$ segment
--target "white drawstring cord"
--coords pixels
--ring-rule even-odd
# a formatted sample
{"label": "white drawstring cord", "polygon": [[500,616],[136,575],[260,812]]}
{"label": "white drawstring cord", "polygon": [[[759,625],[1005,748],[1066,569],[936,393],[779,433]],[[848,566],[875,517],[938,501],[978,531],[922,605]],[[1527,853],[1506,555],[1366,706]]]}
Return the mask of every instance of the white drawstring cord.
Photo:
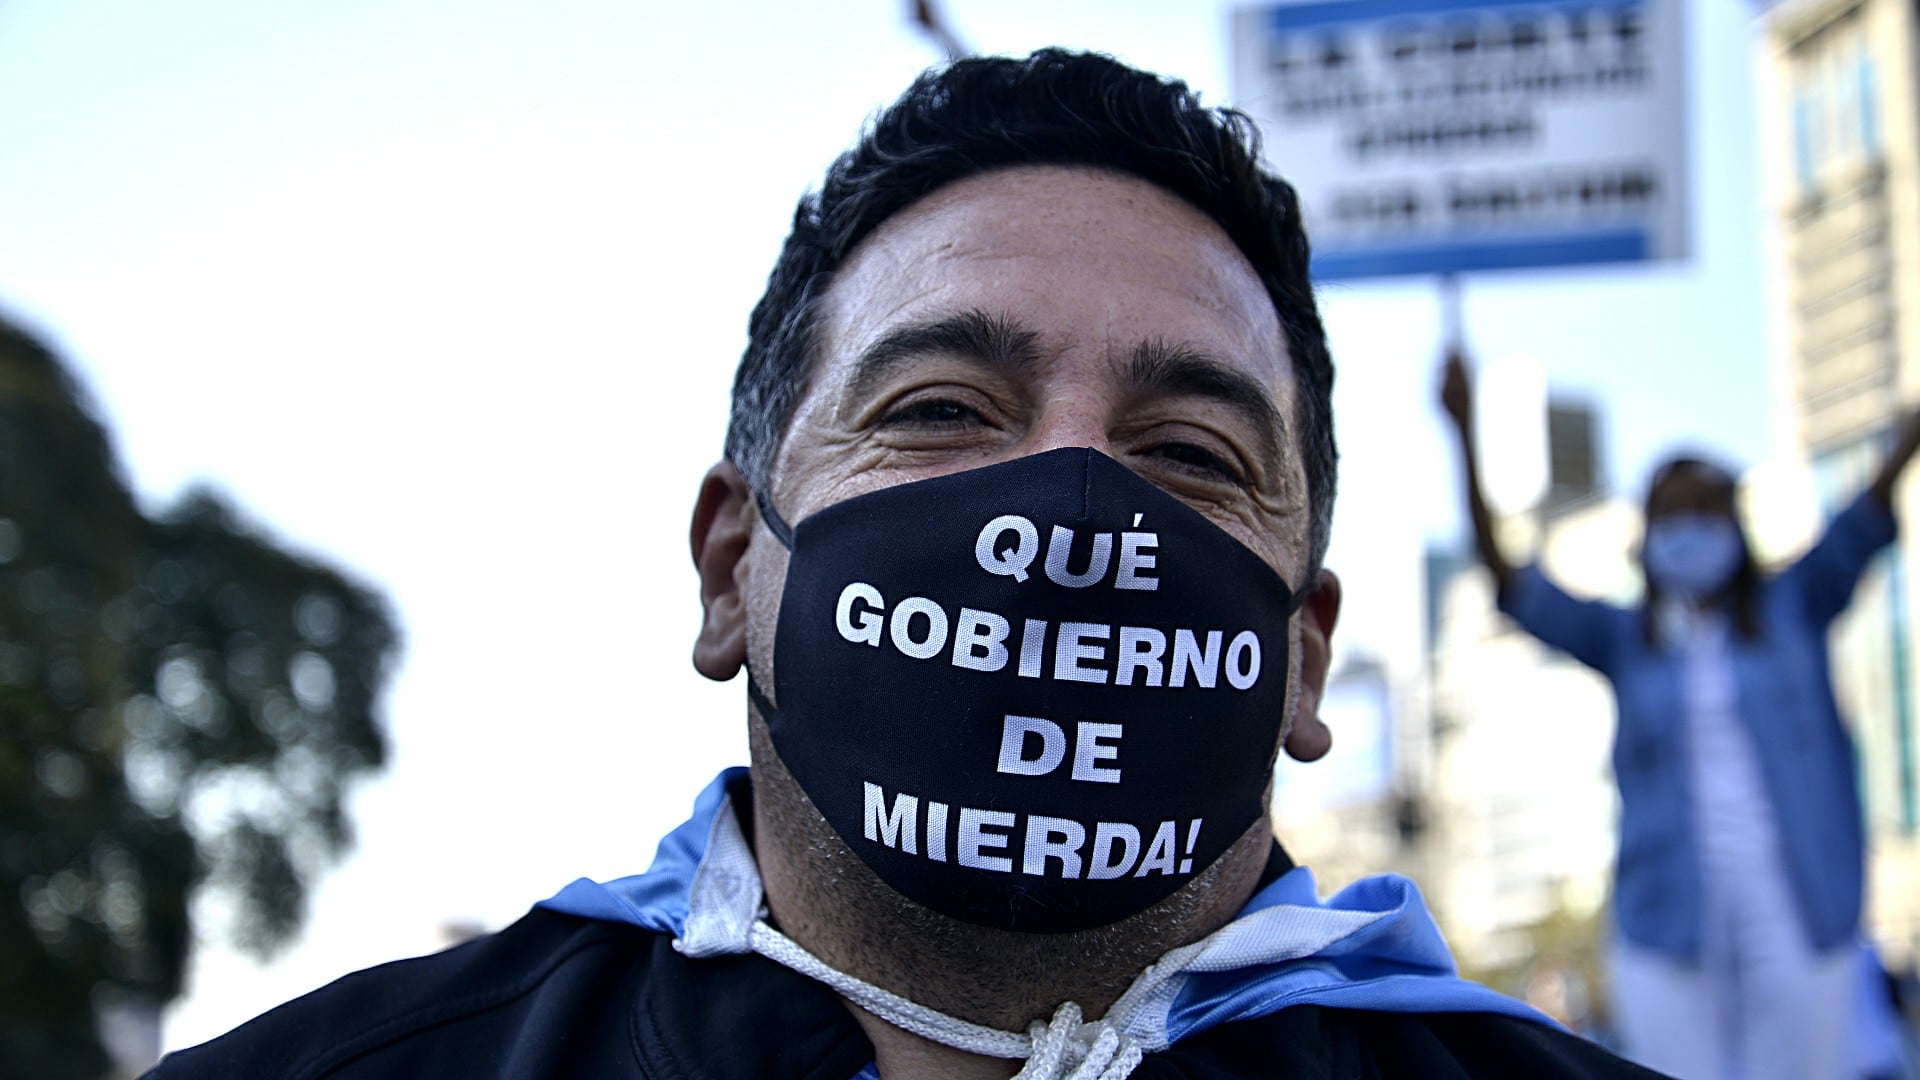
{"label": "white drawstring cord", "polygon": [[[1084,1024],[1079,1006],[1067,1002],[1046,1022],[1035,1020],[1024,1034],[1002,1031],[953,1018],[833,969],[767,924],[761,876],[729,799],[722,802],[714,818],[689,893],[686,921],[672,947],[692,959],[756,952],[832,988],[857,1005],[904,1030],[955,1049],[1010,1060],[1026,1059],[1023,1080],[1119,1080],[1129,1075],[1145,1055],[1169,1046],[1168,1016],[1188,974],[1236,971],[1253,964],[1272,964],[1324,955],[1330,946],[1396,917],[1396,908],[1339,909],[1280,904],[1243,915],[1202,940],[1167,952],[1133,982],[1098,1023]],[[1426,918],[1415,894],[1410,901],[1421,918]]]}
{"label": "white drawstring cord", "polygon": [[[1026,1034],[1003,1031],[951,1017],[832,968],[768,924],[759,871],[728,801],[716,817],[690,891],[688,918],[673,948],[692,958],[755,952],[830,987],[869,1012],[906,1031],[954,1049],[1010,1060],[1027,1059],[1019,1080],[1123,1080],[1147,1053],[1165,1047],[1164,1023],[1141,1022],[1142,1017],[1162,1016],[1178,989],[1177,978],[1189,971],[1229,969],[1243,963],[1230,947],[1218,957],[1210,954],[1212,948],[1229,944],[1230,935],[1269,931],[1286,937],[1293,955],[1309,955],[1323,939],[1267,924],[1288,918],[1284,909],[1270,909],[1248,917],[1201,940],[1170,951],[1135,979],[1099,1022],[1085,1023],[1078,1004],[1063,1003],[1050,1021],[1034,1020]],[[1380,916],[1368,915],[1357,925],[1340,925],[1333,936],[1345,936]],[[1261,954],[1271,960],[1281,954],[1270,949]]]}
{"label": "white drawstring cord", "polygon": [[1028,1036],[979,1025],[943,1014],[831,967],[762,920],[756,920],[749,932],[749,943],[753,951],[831,987],[862,1008],[905,1030],[956,1049],[998,1058],[1017,1059],[1029,1057],[1033,1042]]}
{"label": "white drawstring cord", "polygon": [[[1124,1016],[1117,1007],[1096,1023],[1083,1023],[1081,1008],[1071,1001],[1061,1005],[1050,1022],[1035,1020],[1024,1035],[968,1022],[916,1003],[833,968],[759,918],[748,932],[751,950],[833,988],[861,1008],[906,1031],[957,1050],[1005,1059],[1027,1059],[1015,1080],[1124,1080],[1145,1056],[1140,1044],[1123,1030]],[[1156,964],[1122,996],[1122,1001],[1145,997],[1134,993],[1164,965]],[[1164,981],[1174,968],[1154,981]]]}

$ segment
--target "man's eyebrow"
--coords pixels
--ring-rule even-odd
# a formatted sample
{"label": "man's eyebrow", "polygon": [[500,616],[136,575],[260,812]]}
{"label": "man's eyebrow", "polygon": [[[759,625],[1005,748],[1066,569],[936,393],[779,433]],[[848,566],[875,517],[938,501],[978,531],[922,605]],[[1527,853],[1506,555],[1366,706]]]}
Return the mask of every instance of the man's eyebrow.
{"label": "man's eyebrow", "polygon": [[856,358],[847,396],[850,401],[864,400],[888,373],[903,364],[932,354],[943,354],[989,366],[1025,373],[1036,367],[1041,359],[1037,334],[1014,320],[976,308],[960,313],[894,327],[869,346]]}
{"label": "man's eyebrow", "polygon": [[1246,373],[1198,350],[1152,339],[1135,347],[1128,364],[1126,376],[1136,390],[1199,397],[1219,402],[1241,413],[1254,429],[1265,463],[1278,464],[1289,426],[1266,386]]}

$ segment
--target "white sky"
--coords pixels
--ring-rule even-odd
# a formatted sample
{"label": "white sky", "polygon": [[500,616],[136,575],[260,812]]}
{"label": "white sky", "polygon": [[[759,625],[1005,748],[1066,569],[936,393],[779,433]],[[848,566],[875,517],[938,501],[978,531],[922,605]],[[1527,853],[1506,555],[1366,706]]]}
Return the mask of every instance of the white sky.
{"label": "white sky", "polygon": [[[443,920],[504,924],[573,877],[635,873],[717,767],[744,759],[741,686],[706,684],[687,662],[699,606],[684,535],[697,480],[719,453],[730,373],[793,204],[869,116],[937,56],[894,1],[666,5],[616,0],[333,0],[327,4],[113,0],[0,1],[0,307],[52,340],[91,390],[142,500],[157,508],[193,481],[211,482],[282,540],[346,568],[390,597],[407,636],[387,706],[393,765],[354,798],[358,852],[320,885],[305,941],[267,968],[206,949],[192,993],[168,1018],[167,1045],[189,1045],[352,968],[433,948]],[[1697,255],[1685,264],[1468,280],[1465,324],[1481,355],[1537,357],[1553,385],[1602,400],[1610,475],[1635,490],[1652,457],[1682,435],[1750,463],[1770,452],[1773,415],[1750,80],[1750,8],[1739,0],[1690,3]],[[1419,545],[1459,530],[1451,455],[1431,406],[1438,309],[1429,283],[1335,285],[1322,295],[1341,382],[1335,398],[1344,467],[1332,562],[1348,585],[1341,640],[1408,670],[1419,639]],[[1186,80],[1226,103],[1228,4],[1142,0],[947,0],[951,21],[976,49],[1015,53],[1051,43],[1097,49]]]}

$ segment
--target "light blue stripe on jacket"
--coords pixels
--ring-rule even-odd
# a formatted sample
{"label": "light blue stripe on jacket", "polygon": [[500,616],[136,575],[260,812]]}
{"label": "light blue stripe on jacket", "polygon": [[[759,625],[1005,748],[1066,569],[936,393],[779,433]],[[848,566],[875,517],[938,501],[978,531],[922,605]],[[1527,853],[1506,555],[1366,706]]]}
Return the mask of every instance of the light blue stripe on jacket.
{"label": "light blue stripe on jacket", "polygon": [[[1520,1002],[1457,976],[1452,958],[1415,885],[1393,874],[1363,879],[1326,900],[1319,899],[1311,872],[1298,866],[1257,892],[1231,924],[1216,933],[1139,1016],[1131,1031],[1150,1052],[1222,1023],[1264,1016],[1298,1004],[1393,1012],[1471,1012],[1500,1014],[1551,1025],[1553,1021]],[[602,883],[580,878],[538,906],[588,918],[636,925],[684,939],[692,907],[693,884],[714,840],[720,815],[733,813],[727,785],[745,781],[746,769],[725,770],[696,800],[693,817],[661,841],[653,864],[645,873]]]}

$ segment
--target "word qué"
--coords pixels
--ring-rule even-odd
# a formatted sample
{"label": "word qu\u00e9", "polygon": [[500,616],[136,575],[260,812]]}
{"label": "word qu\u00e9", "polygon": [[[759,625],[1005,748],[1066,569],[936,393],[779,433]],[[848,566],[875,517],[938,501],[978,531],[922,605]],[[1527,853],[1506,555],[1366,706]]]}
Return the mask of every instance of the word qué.
{"label": "word qu\u00e9", "polygon": [[[1086,569],[1077,573],[1069,571],[1069,562],[1075,543],[1075,531],[1060,525],[1053,525],[1047,542],[1043,570],[1048,580],[1067,588],[1088,588],[1105,579],[1110,564],[1114,571],[1113,585],[1116,589],[1152,591],[1158,589],[1158,578],[1142,574],[1157,566],[1158,533],[1143,531],[1124,531],[1119,534],[1119,558],[1113,559],[1114,534],[1108,531],[1091,533],[1091,548]],[[1024,516],[1009,513],[990,520],[975,538],[974,557],[980,568],[991,574],[1011,577],[1025,583],[1040,552],[1038,528]],[[1001,544],[1010,536],[1015,540],[1010,547]]]}

